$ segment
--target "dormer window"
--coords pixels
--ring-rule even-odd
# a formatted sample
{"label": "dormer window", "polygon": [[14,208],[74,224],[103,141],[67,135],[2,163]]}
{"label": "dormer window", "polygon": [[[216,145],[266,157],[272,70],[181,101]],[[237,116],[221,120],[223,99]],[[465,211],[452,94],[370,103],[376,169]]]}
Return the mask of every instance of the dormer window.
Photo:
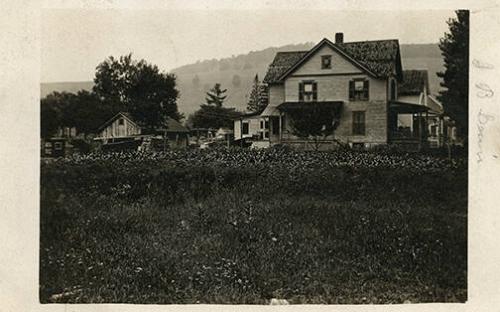
{"label": "dormer window", "polygon": [[325,56],[321,56],[321,68],[324,69],[331,69],[331,55],[323,55]]}

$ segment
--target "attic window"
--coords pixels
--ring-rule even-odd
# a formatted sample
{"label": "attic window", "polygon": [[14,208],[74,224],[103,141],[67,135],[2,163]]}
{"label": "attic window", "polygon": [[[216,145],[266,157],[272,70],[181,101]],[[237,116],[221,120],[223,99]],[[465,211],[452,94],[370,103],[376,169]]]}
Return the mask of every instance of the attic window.
{"label": "attic window", "polygon": [[125,119],[121,118],[119,120],[119,125],[124,125],[124,120]]}
{"label": "attic window", "polygon": [[321,68],[324,69],[331,69],[331,55],[323,55],[325,56],[321,56]]}

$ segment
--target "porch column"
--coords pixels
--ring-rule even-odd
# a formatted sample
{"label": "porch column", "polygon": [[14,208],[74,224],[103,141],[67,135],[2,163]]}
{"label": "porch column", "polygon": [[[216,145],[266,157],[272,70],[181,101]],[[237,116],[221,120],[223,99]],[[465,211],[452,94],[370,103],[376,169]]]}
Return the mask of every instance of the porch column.
{"label": "porch column", "polygon": [[423,148],[422,147],[423,139],[423,124],[422,113],[420,112],[418,113],[419,125],[419,149]]}
{"label": "porch column", "polygon": [[282,114],[280,111],[279,116],[279,142],[282,143]]}
{"label": "porch column", "polygon": [[426,116],[425,123],[425,127],[424,138],[426,142],[427,143],[428,143],[428,139],[429,135],[428,136],[429,131],[429,127],[428,129],[429,124],[428,119],[429,121],[428,111],[427,109],[425,114]]}
{"label": "porch column", "polygon": [[441,116],[439,116],[438,137],[439,147],[443,147],[444,145],[444,139],[443,135],[444,125],[443,117]]}
{"label": "porch column", "polygon": [[[240,147],[243,147],[243,130],[242,132],[243,124],[243,120],[244,119],[240,118],[240,124],[239,135],[240,143]],[[235,140],[236,138],[236,132],[235,134]]]}
{"label": "porch column", "polygon": [[272,123],[272,118],[270,117],[268,117],[268,126],[266,130],[267,130],[269,143],[271,144],[271,132],[272,126],[271,121]]}

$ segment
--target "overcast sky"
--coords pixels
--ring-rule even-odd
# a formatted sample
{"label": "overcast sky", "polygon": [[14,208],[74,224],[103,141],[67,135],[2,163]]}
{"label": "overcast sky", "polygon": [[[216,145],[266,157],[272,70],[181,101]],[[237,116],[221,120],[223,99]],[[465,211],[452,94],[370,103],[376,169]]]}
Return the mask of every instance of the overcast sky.
{"label": "overcast sky", "polygon": [[399,43],[437,43],[448,28],[446,21],[455,15],[453,11],[369,11],[346,12],[318,10],[314,11],[292,10],[272,11],[268,10],[226,11],[118,10],[44,9],[42,15],[42,61],[41,82],[80,81],[93,80],[95,67],[109,55],[118,56],[132,52],[135,58],[143,58],[166,71],[199,60],[228,57],[274,46],[280,46],[293,43],[317,42],[326,37],[333,40],[335,32],[344,32],[344,41],[391,39],[399,39]]}

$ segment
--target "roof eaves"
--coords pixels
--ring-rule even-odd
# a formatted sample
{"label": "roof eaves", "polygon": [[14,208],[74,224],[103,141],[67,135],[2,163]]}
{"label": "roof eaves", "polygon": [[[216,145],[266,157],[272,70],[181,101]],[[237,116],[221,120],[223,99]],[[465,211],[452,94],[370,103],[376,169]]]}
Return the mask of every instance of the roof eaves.
{"label": "roof eaves", "polygon": [[317,51],[322,45],[327,44],[336,51],[355,65],[366,72],[371,76],[378,78],[379,77],[370,70],[354,59],[350,56],[343,50],[328,39],[324,38],[298,61],[278,78],[277,81],[281,81],[287,76],[291,73],[300,65]]}
{"label": "roof eaves", "polygon": [[137,123],[132,120],[131,117],[129,117],[127,113],[123,112],[119,112],[102,124],[97,130],[98,132],[104,129],[107,125],[111,123],[115,120],[120,116],[124,117],[126,119],[130,122],[137,126]]}

